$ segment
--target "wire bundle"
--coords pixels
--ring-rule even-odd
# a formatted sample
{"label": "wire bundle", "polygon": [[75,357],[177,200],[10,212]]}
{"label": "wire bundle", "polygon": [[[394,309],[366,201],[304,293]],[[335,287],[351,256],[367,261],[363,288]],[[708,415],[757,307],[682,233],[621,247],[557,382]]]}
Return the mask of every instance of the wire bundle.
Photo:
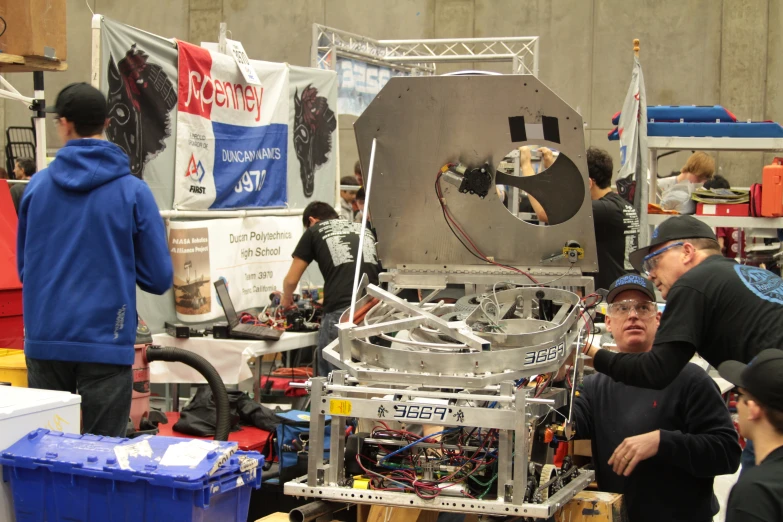
{"label": "wire bundle", "polygon": [[[376,461],[363,454],[356,454],[357,462],[366,475],[372,478],[370,484],[371,490],[413,492],[421,499],[433,499],[442,494],[444,490],[461,484],[465,485],[464,496],[474,499],[482,499],[489,493],[497,478],[497,453],[498,431],[493,429],[482,434],[481,429],[473,428],[467,435],[464,428],[453,428],[423,437],[404,430],[393,430],[381,421],[372,431],[372,438],[387,438],[409,442],[405,446],[394,449],[380,444],[379,449],[384,455],[379,454]],[[427,481],[421,477],[425,463],[433,468],[435,478]],[[418,446],[423,442],[440,443],[440,448]],[[492,475],[482,480],[478,475],[488,474]],[[369,470],[368,465],[376,467],[379,471]],[[443,471],[444,465],[454,469]],[[474,451],[462,446],[476,447]],[[447,438],[449,446],[458,446],[446,448]]]}
{"label": "wire bundle", "polygon": [[[474,243],[454,219],[448,209],[445,200],[440,184],[440,180],[443,174],[451,168],[457,166],[453,162],[445,165],[438,171],[435,181],[435,189],[437,197],[443,213],[444,218],[452,233],[458,239],[465,249],[475,257],[490,264],[524,275],[530,279],[533,283],[540,284],[532,275],[518,268],[496,262],[485,255]],[[460,233],[455,232],[455,228]]]}

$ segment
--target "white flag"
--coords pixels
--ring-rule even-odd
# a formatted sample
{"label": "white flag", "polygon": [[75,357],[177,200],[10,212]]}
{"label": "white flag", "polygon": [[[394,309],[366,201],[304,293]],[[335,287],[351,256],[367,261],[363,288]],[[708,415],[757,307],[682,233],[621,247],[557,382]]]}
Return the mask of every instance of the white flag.
{"label": "white flag", "polygon": [[[621,157],[620,179],[626,181],[626,187],[630,181],[630,191],[625,191],[625,196],[633,203],[642,224],[647,223],[648,181],[647,173],[648,169],[647,128],[647,108],[644,81],[641,64],[635,55],[630,85],[624,101],[618,127]],[[642,225],[638,245],[647,245],[648,230]]]}

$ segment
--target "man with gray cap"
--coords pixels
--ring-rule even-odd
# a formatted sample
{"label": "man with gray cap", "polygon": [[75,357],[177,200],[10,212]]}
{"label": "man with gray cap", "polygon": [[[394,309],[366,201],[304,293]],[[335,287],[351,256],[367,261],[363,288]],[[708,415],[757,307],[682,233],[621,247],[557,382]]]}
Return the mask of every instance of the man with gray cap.
{"label": "man with gray cap", "polygon": [[721,376],[739,388],[739,399],[737,403],[738,422],[741,434],[754,443],[756,466],[742,474],[730,494],[726,513],[726,522],[762,522],[783,520],[783,350],[768,349],[761,352],[747,365],[734,361],[727,361],[720,365],[719,372]]}
{"label": "man with gray cap", "polygon": [[[623,494],[630,522],[679,521],[687,522],[711,521],[719,506],[713,492],[714,476],[733,473],[739,467],[740,449],[728,410],[713,380],[697,365],[687,364],[670,385],[661,390],[638,388],[614,381],[606,375],[598,374],[588,376],[574,401],[573,418],[577,439],[590,439],[597,482],[601,490]],[[629,274],[619,278],[608,288],[606,326],[613,335],[620,353],[646,353],[651,349],[661,315],[656,308],[654,284],[639,275]]]}

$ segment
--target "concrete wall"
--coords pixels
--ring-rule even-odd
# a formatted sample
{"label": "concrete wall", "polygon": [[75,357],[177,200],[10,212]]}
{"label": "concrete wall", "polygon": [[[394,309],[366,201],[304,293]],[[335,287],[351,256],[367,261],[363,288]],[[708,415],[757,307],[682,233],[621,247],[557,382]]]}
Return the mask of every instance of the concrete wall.
{"label": "concrete wall", "polygon": [[[782,0],[534,0],[217,0],[87,0],[94,11],[157,34],[198,42],[216,40],[219,21],[226,21],[234,39],[242,41],[250,57],[309,66],[311,26],[314,22],[377,38],[482,37],[540,35],[540,78],[565,100],[579,110],[587,124],[587,144],[603,147],[619,158],[618,144],[607,140],[611,117],[620,107],[630,79],[633,37],[641,38],[641,53],[649,104],[723,104],[742,119],[783,121],[783,24]],[[85,0],[68,0],[69,72],[46,75],[47,98],[53,101],[57,91],[68,82],[89,80],[90,16]],[[721,153],[718,158],[721,171],[735,186],[746,186],[760,179],[761,168],[773,156],[759,153]],[[340,125],[341,175],[349,175],[357,155],[351,124],[346,118]],[[0,113],[0,125],[26,124],[30,114],[22,107],[7,101]],[[474,64],[439,66],[439,72],[471,68],[479,68],[510,72],[510,63]],[[678,153],[661,161],[661,171],[679,169],[688,153]],[[24,92],[32,94],[31,75],[9,74],[8,78]],[[51,130],[49,146],[56,146]]]}

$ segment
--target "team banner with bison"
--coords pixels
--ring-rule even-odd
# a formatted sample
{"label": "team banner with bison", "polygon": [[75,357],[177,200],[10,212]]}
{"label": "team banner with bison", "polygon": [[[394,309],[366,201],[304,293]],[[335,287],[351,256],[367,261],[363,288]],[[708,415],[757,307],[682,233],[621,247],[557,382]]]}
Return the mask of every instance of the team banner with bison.
{"label": "team banner with bison", "polygon": [[247,84],[232,57],[217,52],[216,47],[209,49],[154,35],[103,17],[101,23],[101,49],[100,70],[94,70],[94,81],[107,95],[111,115],[106,137],[128,153],[132,173],[148,183],[161,210],[180,209],[197,210],[239,208],[303,208],[312,200],[334,201],[337,172],[336,125],[337,86],[336,72],[251,60],[251,64],[261,81],[261,86]]}

